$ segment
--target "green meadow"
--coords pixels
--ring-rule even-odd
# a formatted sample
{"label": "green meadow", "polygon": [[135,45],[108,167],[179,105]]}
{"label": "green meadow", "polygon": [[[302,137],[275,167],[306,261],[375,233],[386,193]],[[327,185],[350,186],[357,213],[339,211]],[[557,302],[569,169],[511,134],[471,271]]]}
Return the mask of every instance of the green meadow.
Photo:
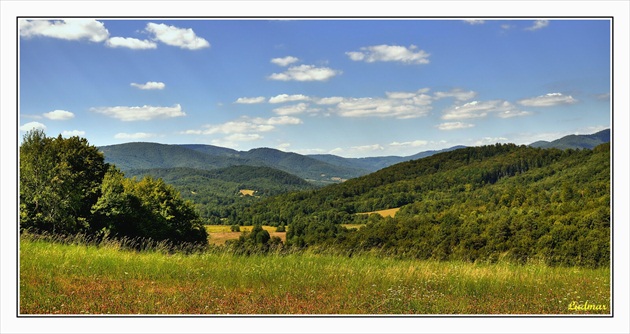
{"label": "green meadow", "polygon": [[190,254],[157,250],[143,251],[126,250],[119,242],[107,242],[96,245],[70,241],[59,242],[23,235],[20,244],[19,314],[190,314],[194,315],[257,314],[372,314],[377,315],[402,314],[610,314],[610,270],[606,268],[549,267],[543,264],[518,265],[500,261],[495,264],[406,260],[364,254],[350,257],[337,254],[318,254],[313,251],[290,253],[242,256],[218,249]]}

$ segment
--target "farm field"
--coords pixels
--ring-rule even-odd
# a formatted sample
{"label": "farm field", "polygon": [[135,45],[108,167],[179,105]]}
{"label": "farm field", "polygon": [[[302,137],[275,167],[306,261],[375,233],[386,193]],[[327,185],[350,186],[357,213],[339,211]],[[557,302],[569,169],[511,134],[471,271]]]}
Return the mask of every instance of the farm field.
{"label": "farm field", "polygon": [[[209,236],[209,243],[213,245],[223,245],[228,240],[237,239],[241,236],[242,232],[250,232],[253,228],[253,226],[240,226],[241,232],[232,232],[229,225],[205,225],[206,230]],[[280,238],[284,242],[286,242],[286,232],[276,232],[277,227],[269,226],[263,226],[264,230],[268,231],[271,237],[276,236]]]}
{"label": "farm field", "polygon": [[395,217],[396,213],[401,209],[399,208],[390,208],[392,209],[387,209],[375,211],[359,213],[360,214],[367,214],[365,215],[377,214],[381,215],[383,217]]}
{"label": "farm field", "polygon": [[45,241],[22,236],[20,248],[20,314],[314,314],[610,314],[610,272],[608,268],[596,269],[553,267],[533,264],[522,266],[505,263],[489,264],[403,260],[366,255],[352,256],[316,254],[311,252],[288,254],[237,256],[224,252],[210,252],[188,255],[179,253],[167,254],[157,251],[136,252],[123,250],[113,242],[101,247]]}

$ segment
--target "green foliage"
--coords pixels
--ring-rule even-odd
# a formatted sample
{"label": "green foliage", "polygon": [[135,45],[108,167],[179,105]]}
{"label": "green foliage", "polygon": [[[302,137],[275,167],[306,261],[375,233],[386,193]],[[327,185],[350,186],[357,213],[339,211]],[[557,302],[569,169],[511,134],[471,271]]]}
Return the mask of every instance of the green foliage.
{"label": "green foliage", "polygon": [[[232,224],[229,218],[234,216],[234,212],[242,211],[244,207],[268,197],[294,191],[309,189],[315,189],[313,185],[294,175],[275,169],[267,167],[243,166],[230,167],[212,170],[207,170],[187,168],[169,168],[134,170],[125,173],[128,177],[134,177],[151,176],[155,178],[161,178],[167,183],[172,185],[182,194],[182,198],[192,201],[200,214],[208,224]],[[243,189],[255,190],[256,196],[243,196],[238,192]]]}
{"label": "green foliage", "polygon": [[60,136],[56,138],[47,137],[42,130],[32,130],[25,135],[20,151],[20,228],[43,232],[66,234],[90,232],[90,209],[100,195],[100,185],[108,166],[104,161],[103,155],[94,147],[89,145],[84,138],[74,137],[65,139]]}
{"label": "green foliage", "polygon": [[65,139],[60,136],[56,138],[49,138],[41,130],[34,130],[27,133],[20,148],[20,228],[38,233],[67,234],[85,234],[100,237],[108,235],[118,238],[147,238],[159,241],[165,240],[176,244],[185,243],[200,243],[205,245],[207,241],[207,234],[192,204],[183,200],[175,189],[160,179],[155,180],[148,177],[138,181],[126,179],[120,171],[104,162],[104,158],[97,148],[89,145],[86,139],[77,137]]}
{"label": "green foliage", "polygon": [[[610,261],[610,145],[604,144],[592,150],[574,150],[540,149],[510,144],[466,148],[392,166],[369,175],[313,191],[286,194],[263,201],[241,212],[235,217],[239,222],[262,221],[288,225],[287,245],[302,247],[326,245],[341,249],[375,251],[397,256],[425,259],[479,261],[494,262],[504,258],[519,263],[543,261],[550,265],[607,266]],[[355,215],[360,212],[366,212],[401,207],[395,218],[382,218],[377,215]],[[336,227],[350,223],[367,225],[356,231],[345,231]]]}
{"label": "green foliage", "polygon": [[244,254],[244,255],[268,253],[270,251],[282,249],[282,240],[278,237],[271,237],[268,231],[264,230],[261,225],[254,225],[250,232],[243,232],[239,239],[235,240],[228,240],[226,243],[227,247],[232,250],[237,254]]}

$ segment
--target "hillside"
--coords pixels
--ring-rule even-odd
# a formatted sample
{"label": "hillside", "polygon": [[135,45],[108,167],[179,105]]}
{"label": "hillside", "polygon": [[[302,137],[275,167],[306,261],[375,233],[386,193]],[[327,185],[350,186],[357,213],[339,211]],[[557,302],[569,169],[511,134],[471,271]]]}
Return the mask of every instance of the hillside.
{"label": "hillside", "polygon": [[610,142],[611,138],[610,128],[596,133],[587,135],[569,135],[550,142],[546,141],[538,141],[528,145],[532,147],[543,148],[573,149],[591,149],[601,144]]}
{"label": "hillside", "polygon": [[[128,177],[134,177],[141,178],[148,175],[154,178],[161,178],[167,183],[173,185],[181,194],[183,198],[192,201],[196,206],[201,216],[209,222],[218,223],[220,219],[228,217],[229,213],[240,210],[245,206],[258,201],[267,197],[300,190],[314,189],[313,185],[296,176],[279,170],[267,167],[245,166],[232,166],[224,168],[211,170],[206,170],[178,167],[173,168],[139,169],[130,170],[124,174]],[[243,196],[240,191],[251,191],[254,196]]]}
{"label": "hillside", "polygon": [[309,157],[267,148],[255,149],[245,152],[207,145],[169,145],[154,143],[127,143],[117,145],[105,146],[98,148],[104,153],[106,162],[114,164],[124,171],[139,169],[170,168],[181,167],[209,170],[233,166],[242,165],[274,168],[300,177],[316,184],[327,184],[339,182],[343,180],[366,174],[367,171],[351,167],[344,167],[332,165]]}
{"label": "hillside", "polygon": [[[465,148],[395,165],[371,174],[312,191],[287,194],[269,199],[236,214],[236,222],[262,221],[289,225],[287,243],[301,247],[329,244],[350,250],[373,249],[389,253],[422,258],[494,261],[503,256],[521,262],[536,259],[552,264],[599,266],[609,262],[610,204],[610,144],[603,144],[592,150],[574,150],[542,149],[510,144]],[[359,213],[401,207],[395,218],[381,218],[377,215],[355,215]],[[369,223],[356,232],[345,231],[339,224]]]}

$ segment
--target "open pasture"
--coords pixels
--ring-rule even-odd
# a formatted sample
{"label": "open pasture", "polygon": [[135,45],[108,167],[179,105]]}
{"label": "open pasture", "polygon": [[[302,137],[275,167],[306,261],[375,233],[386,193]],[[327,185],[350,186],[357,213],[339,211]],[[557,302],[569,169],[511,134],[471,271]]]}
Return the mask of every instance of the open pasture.
{"label": "open pasture", "polygon": [[488,264],[403,260],[366,255],[347,256],[306,253],[237,256],[224,252],[210,252],[188,255],[155,251],[136,252],[123,250],[114,243],[98,247],[73,244],[64,244],[22,238],[20,248],[20,314],[313,314],[582,314],[610,314],[610,272],[608,268],[595,269],[552,267],[534,264],[523,266],[506,263]]}

